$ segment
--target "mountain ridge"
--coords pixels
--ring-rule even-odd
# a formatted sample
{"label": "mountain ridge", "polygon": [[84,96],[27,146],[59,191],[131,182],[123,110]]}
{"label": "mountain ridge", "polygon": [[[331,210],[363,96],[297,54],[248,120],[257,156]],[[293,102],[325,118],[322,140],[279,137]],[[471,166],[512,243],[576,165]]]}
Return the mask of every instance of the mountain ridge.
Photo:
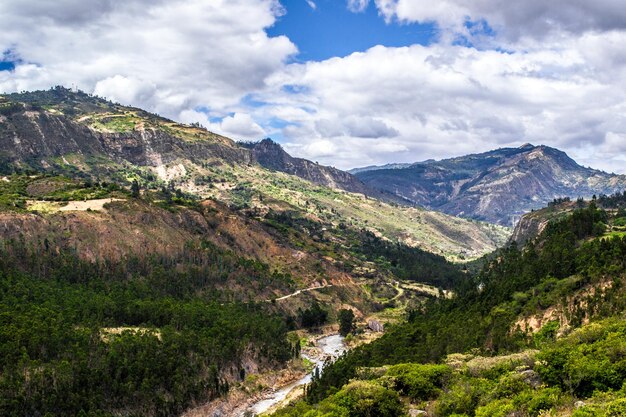
{"label": "mountain ridge", "polygon": [[463,260],[481,256],[501,243],[509,231],[399,204],[400,199],[389,193],[376,192],[348,173],[288,155],[278,144],[269,141],[243,146],[230,139],[213,133],[196,124],[183,125],[137,108],[123,106],[86,94],[59,87],[49,90],[0,96],[0,174],[7,175],[13,172],[59,174],[82,180],[114,182],[129,187],[135,180],[143,190],[177,189],[201,199],[217,199],[239,210],[248,210],[253,216],[264,216],[271,211],[296,211],[313,219],[370,231],[393,241],[401,241],[445,256],[452,260]]}
{"label": "mountain ridge", "polygon": [[526,144],[517,148],[502,148],[478,154],[474,154],[436,161],[431,160],[412,164],[408,167],[371,169],[354,174],[371,187],[386,190],[430,209],[439,210],[448,214],[501,224],[514,224],[520,216],[529,211],[543,207],[555,198],[566,197],[590,197],[595,194],[611,194],[626,188],[626,176],[613,174],[581,166],[564,152],[548,146]]}

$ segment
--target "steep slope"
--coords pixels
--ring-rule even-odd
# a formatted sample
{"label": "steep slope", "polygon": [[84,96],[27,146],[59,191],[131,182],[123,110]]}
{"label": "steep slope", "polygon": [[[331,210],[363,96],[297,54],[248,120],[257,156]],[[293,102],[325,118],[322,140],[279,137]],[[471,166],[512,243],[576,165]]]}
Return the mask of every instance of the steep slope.
{"label": "steep slope", "polygon": [[382,193],[373,191],[348,173],[289,156],[276,144],[268,140],[245,146],[196,126],[182,125],[135,108],[125,107],[82,93],[59,88],[46,91],[6,95],[0,103],[0,172],[9,173],[14,171],[60,173],[75,178],[111,181],[128,186],[135,179],[142,189],[157,190],[164,188],[177,189],[200,198],[215,198],[238,210],[252,210],[263,215],[270,209],[276,211],[295,210],[315,218],[357,228],[366,228],[387,238],[423,248],[456,260],[478,257],[492,250],[506,239],[508,231],[482,224],[447,217],[440,214],[380,201],[372,196],[390,200]]}
{"label": "steep slope", "polygon": [[326,167],[305,159],[295,158],[286,153],[280,145],[270,139],[265,139],[259,142],[250,144],[242,143],[242,145],[251,149],[254,159],[262,166],[268,169],[282,172],[300,177],[316,184],[356,193],[369,194],[373,194],[375,190],[371,190],[355,177],[347,172],[331,167]]}
{"label": "steep slope", "polygon": [[626,342],[626,328],[624,324],[626,281],[626,194],[619,194],[589,202],[577,202],[574,210],[569,203],[554,207],[533,218],[549,220],[542,232],[530,237],[528,244],[523,247],[511,244],[486,261],[483,270],[477,275],[459,283],[453,298],[433,300],[376,341],[352,351],[327,368],[308,388],[306,402],[299,402],[278,412],[277,416],[322,415],[329,412],[359,413],[390,416],[421,415],[440,417],[451,415],[506,416],[570,415],[579,416],[617,416],[623,413],[626,397],[623,387],[626,379],[623,350]]}
{"label": "steep slope", "polygon": [[582,167],[564,153],[556,149],[545,146],[533,146],[528,144],[518,148],[506,148],[480,154],[471,155],[439,161],[427,161],[395,169],[370,169],[356,173],[357,177],[369,186],[392,192],[415,203],[453,215],[483,220],[500,224],[514,224],[522,214],[543,207],[555,198],[564,197],[590,197],[594,194],[611,194],[626,188],[626,177]]}
{"label": "steep slope", "polygon": [[79,92],[75,93],[62,88],[57,88],[50,91],[7,95],[0,105],[0,165],[5,173],[15,168],[54,171],[65,171],[70,162],[75,162],[79,170],[113,174],[118,167],[132,165],[150,167],[163,179],[169,178],[168,167],[176,161],[185,160],[195,163],[215,161],[243,164],[251,162],[251,154],[229,139],[196,127],[180,125],[138,109],[120,106]]}

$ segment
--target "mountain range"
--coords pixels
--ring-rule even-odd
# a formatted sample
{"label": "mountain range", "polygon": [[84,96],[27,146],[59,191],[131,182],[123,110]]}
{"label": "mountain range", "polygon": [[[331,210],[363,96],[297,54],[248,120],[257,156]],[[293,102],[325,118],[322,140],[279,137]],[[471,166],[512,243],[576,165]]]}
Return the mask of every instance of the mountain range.
{"label": "mountain range", "polygon": [[316,219],[365,229],[391,240],[399,241],[456,259],[477,257],[493,249],[509,235],[506,230],[467,221],[417,207],[398,204],[400,197],[370,188],[350,173],[290,156],[277,144],[268,139],[255,144],[242,144],[208,131],[197,125],[183,125],[139,109],[115,104],[97,97],[59,87],[50,90],[0,96],[0,173],[23,172],[64,174],[74,178],[112,181],[129,186],[134,179],[145,189],[175,188],[198,198],[212,198],[226,203],[234,208],[252,210],[264,214],[271,210],[281,212],[293,210]]}
{"label": "mountain range", "polygon": [[[281,388],[292,387],[311,370],[300,352],[322,361],[320,334],[343,332],[351,351],[316,374],[304,391],[306,399],[279,410],[277,416],[324,415],[507,415],[520,408],[524,417],[557,408],[569,416],[579,398],[597,409],[618,404],[623,380],[624,327],[610,321],[573,331],[562,351],[552,351],[558,337],[591,320],[623,314],[626,194],[601,195],[594,201],[559,201],[523,217],[514,231],[500,225],[453,216],[421,206],[498,223],[554,197],[609,193],[620,189],[625,178],[581,167],[564,153],[550,147],[529,145],[440,161],[370,167],[349,173],[289,155],[276,142],[239,143],[194,125],[180,124],[151,113],[59,87],[48,90],[0,96],[0,318],[0,415],[243,415]],[[565,359],[573,373],[559,368]]]}
{"label": "mountain range", "polygon": [[418,205],[449,214],[505,225],[514,225],[521,215],[534,209],[542,208],[555,199],[565,197],[574,198],[619,192],[626,188],[626,176],[612,174],[581,166],[563,152],[552,147],[527,144],[517,148],[504,148],[486,152],[437,161],[431,160],[410,164],[402,164],[363,168],[349,171],[370,187],[386,191]]}

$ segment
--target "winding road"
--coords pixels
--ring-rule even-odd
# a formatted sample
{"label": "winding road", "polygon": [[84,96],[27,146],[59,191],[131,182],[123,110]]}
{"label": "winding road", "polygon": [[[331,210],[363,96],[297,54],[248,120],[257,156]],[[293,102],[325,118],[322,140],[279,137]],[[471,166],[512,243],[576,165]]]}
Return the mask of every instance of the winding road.
{"label": "winding road", "polygon": [[[298,290],[290,294],[274,299],[274,301],[281,301],[300,294],[302,293],[320,289],[332,287],[335,285],[331,284],[325,284],[325,285],[309,287],[310,288],[302,289]],[[273,300],[266,300],[267,302],[271,302]]]}

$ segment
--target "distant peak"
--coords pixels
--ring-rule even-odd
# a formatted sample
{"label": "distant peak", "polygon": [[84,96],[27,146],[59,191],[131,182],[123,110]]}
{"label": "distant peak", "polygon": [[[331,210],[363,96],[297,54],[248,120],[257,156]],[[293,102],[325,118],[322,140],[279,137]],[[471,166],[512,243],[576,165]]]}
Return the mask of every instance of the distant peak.
{"label": "distant peak", "polygon": [[519,149],[526,150],[534,149],[536,147],[530,143],[526,143],[519,147]]}
{"label": "distant peak", "polygon": [[270,138],[266,138],[262,140],[261,139],[260,143],[268,145],[280,145],[272,139]]}

